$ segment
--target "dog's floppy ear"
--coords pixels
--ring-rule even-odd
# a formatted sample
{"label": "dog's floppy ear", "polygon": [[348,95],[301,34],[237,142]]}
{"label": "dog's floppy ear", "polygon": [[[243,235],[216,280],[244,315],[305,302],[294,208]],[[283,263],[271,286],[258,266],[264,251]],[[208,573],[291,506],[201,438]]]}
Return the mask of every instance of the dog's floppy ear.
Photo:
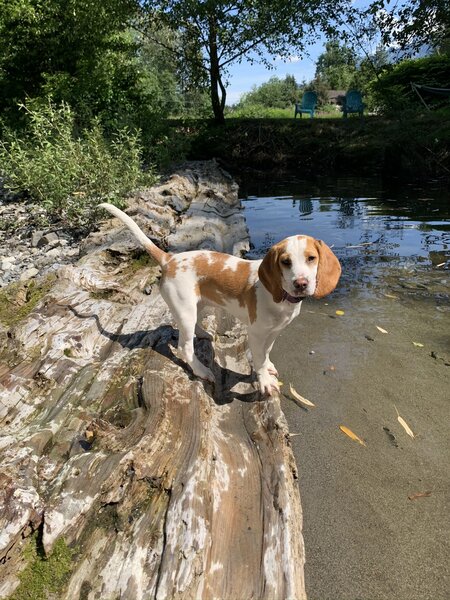
{"label": "dog's floppy ear", "polygon": [[281,283],[281,270],[279,264],[279,256],[282,250],[282,244],[276,244],[270,248],[270,249],[263,260],[258,270],[259,279],[260,279],[264,286],[272,295],[274,302],[278,303],[281,302],[283,295],[283,289]]}
{"label": "dog's floppy ear", "polygon": [[319,254],[319,260],[317,274],[317,279],[316,288],[313,297],[317,299],[321,298],[331,293],[335,288],[339,280],[341,273],[341,267],[338,259],[327,245],[322,240],[315,240],[315,244]]}

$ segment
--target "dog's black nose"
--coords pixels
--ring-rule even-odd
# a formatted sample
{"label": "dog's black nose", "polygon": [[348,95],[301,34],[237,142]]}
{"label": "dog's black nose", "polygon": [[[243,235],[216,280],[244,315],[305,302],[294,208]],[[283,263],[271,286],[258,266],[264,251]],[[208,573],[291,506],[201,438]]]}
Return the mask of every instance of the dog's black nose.
{"label": "dog's black nose", "polygon": [[308,280],[305,278],[302,277],[297,279],[293,282],[295,289],[302,291],[306,290],[306,289],[308,285]]}

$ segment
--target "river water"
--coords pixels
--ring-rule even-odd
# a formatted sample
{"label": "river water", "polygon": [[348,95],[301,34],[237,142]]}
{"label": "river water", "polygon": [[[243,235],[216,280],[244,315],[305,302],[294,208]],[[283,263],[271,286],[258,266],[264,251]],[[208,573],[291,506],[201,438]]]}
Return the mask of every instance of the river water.
{"label": "river water", "polygon": [[[249,258],[261,258],[272,244],[290,235],[307,234],[326,241],[342,263],[342,277],[334,293],[321,301],[304,300],[300,317],[280,334],[270,355],[284,384],[282,404],[289,426],[294,454],[298,466],[304,521],[306,587],[309,600],[435,600],[447,598],[450,581],[448,562],[450,518],[448,499],[449,416],[450,312],[450,194],[432,182],[425,189],[406,185],[389,190],[375,180],[324,180],[314,184],[294,180],[274,183],[247,182],[240,190],[252,244]],[[288,382],[317,406],[307,412],[288,400]],[[365,448],[344,435],[338,426],[345,425],[366,442]],[[412,440],[397,420],[399,413],[416,435]]]}
{"label": "river water", "polygon": [[378,296],[395,296],[411,306],[416,302],[431,304],[436,314],[449,312],[450,280],[450,193],[431,183],[427,189],[406,185],[393,190],[384,189],[378,180],[344,179],[340,180],[326,180],[314,185],[308,182],[286,181],[271,184],[251,183],[240,189],[252,246],[248,258],[261,258],[272,244],[290,235],[305,234],[324,240],[331,247],[342,263],[343,273],[339,286],[333,297],[339,298],[348,293],[369,299]]}

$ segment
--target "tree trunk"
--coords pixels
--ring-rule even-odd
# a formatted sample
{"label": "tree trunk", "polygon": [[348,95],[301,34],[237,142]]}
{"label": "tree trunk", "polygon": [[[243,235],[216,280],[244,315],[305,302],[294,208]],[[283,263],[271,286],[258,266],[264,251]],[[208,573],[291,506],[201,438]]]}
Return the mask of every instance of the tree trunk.
{"label": "tree trunk", "polygon": [[[260,399],[248,361],[245,328],[223,313],[209,312],[202,324],[214,337],[214,351],[209,339],[197,340],[196,351],[202,361],[214,370],[216,385],[197,380],[177,357],[175,325],[156,285],[159,270],[119,221],[111,219],[85,241],[84,256],[76,265],[60,269],[56,283],[35,308],[14,327],[4,331],[0,371],[0,597],[7,597],[18,586],[23,593],[32,589],[40,570],[27,568],[31,548],[50,556],[57,552],[58,561],[46,561],[44,569],[61,568],[65,546],[69,557],[64,577],[50,571],[48,596],[69,600],[76,598],[166,599],[237,598],[304,598],[302,520],[296,469],[279,398]],[[171,251],[207,247],[239,255],[248,245],[248,237],[234,182],[213,163],[189,165],[166,182],[134,199],[129,213],[152,238],[167,239]]]}
{"label": "tree trunk", "polygon": [[224,111],[226,99],[226,90],[221,79],[217,43],[217,28],[215,20],[212,15],[209,20],[209,52],[210,68],[209,72],[210,76],[210,93],[212,106],[216,123],[223,124],[225,120],[224,115]]}

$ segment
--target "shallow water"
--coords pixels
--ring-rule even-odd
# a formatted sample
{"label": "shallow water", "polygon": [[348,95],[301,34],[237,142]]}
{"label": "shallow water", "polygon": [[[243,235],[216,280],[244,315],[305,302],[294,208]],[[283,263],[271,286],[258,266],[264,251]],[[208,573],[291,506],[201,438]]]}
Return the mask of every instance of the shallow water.
{"label": "shallow water", "polygon": [[[302,312],[277,338],[271,357],[287,390],[288,381],[317,407],[310,411],[302,410],[284,395],[281,403],[293,436],[291,442],[299,470],[306,554],[305,580],[308,598],[326,600],[356,599],[410,600],[447,598],[448,506],[443,492],[448,486],[448,382],[450,314],[450,196],[431,185],[425,190],[406,187],[386,191],[377,181],[345,180],[322,182],[318,186],[292,181],[275,184],[247,183],[241,194],[253,247],[248,257],[261,258],[271,244],[288,236],[303,233],[325,240],[340,259],[343,271],[337,289],[327,299],[303,301]],[[347,439],[338,428],[343,423],[367,442],[365,448]],[[408,500],[410,493],[431,490],[430,503]],[[414,441],[404,432],[396,417],[400,413],[415,433]],[[395,446],[387,433],[395,437]]]}
{"label": "shallow water", "polygon": [[359,294],[370,295],[384,289],[387,294],[391,290],[407,292],[420,298],[432,300],[443,311],[448,304],[450,257],[450,194],[430,184],[429,189],[403,187],[396,190],[384,190],[377,180],[326,180],[315,186],[304,182],[289,181],[266,185],[247,183],[242,198],[252,244],[249,258],[260,258],[272,244],[290,235],[305,234],[321,239],[331,246],[343,264],[343,276],[337,293],[344,294],[357,286]]}

